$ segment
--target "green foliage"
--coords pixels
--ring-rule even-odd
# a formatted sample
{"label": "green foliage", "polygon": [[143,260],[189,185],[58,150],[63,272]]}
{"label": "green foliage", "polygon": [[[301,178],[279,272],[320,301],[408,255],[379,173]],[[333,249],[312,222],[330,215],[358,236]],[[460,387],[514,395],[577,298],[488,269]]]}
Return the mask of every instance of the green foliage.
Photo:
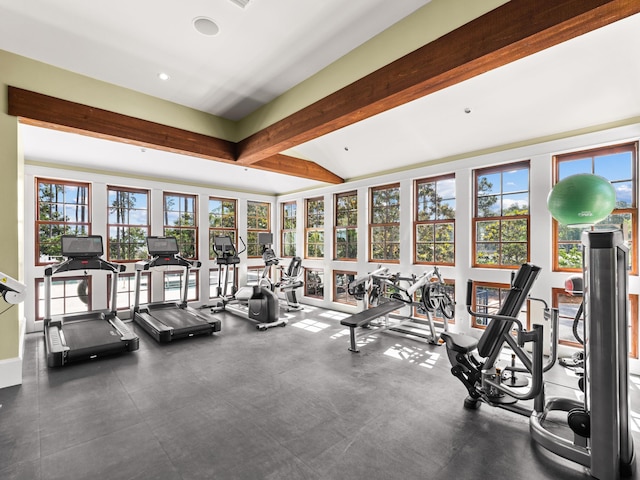
{"label": "green foliage", "polygon": [[85,186],[39,182],[38,189],[38,238],[40,249],[40,258],[45,261],[61,256],[61,236],[66,235],[88,235],[88,190]]}

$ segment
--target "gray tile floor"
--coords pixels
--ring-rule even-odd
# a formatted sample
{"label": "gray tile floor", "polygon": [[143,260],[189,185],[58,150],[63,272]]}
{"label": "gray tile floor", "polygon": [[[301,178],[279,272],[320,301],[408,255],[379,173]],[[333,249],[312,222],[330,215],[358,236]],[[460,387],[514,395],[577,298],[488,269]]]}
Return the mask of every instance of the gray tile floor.
{"label": "gray tile floor", "polygon": [[[55,369],[47,369],[42,334],[27,335],[23,385],[0,390],[0,479],[120,479],[493,479],[590,479],[587,471],[536,446],[528,435],[528,419],[483,405],[478,411],[466,411],[462,406],[466,390],[450,373],[444,347],[431,346],[386,334],[379,334],[356,355],[347,350],[348,342],[335,312],[307,307],[306,311],[290,314],[290,325],[259,333],[250,321],[222,313],[222,332],[212,337],[193,338],[160,345],[138,329],[141,340],[138,352]],[[554,373],[561,384],[571,380],[561,369]]]}

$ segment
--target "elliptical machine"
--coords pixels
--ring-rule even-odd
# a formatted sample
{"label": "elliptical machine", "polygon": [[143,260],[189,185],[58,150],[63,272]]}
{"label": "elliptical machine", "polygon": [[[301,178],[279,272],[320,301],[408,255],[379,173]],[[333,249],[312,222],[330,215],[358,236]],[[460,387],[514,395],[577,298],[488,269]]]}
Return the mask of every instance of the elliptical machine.
{"label": "elliptical machine", "polygon": [[[304,310],[302,306],[299,302],[297,296],[297,290],[305,284],[302,280],[303,271],[301,258],[297,256],[292,257],[291,261],[286,269],[280,264],[281,258],[277,257],[272,247],[273,237],[272,233],[258,233],[258,240],[263,249],[262,257],[265,264],[259,283],[260,286],[267,288],[274,292],[278,289],[285,294],[287,312]],[[280,272],[280,281],[274,284],[270,277],[271,266],[275,266]]]}
{"label": "elliptical machine", "polygon": [[230,267],[240,264],[239,254],[246,250],[246,243],[241,251],[237,250],[230,237],[226,236],[215,236],[214,241],[214,250],[218,267],[218,290],[220,297],[220,303],[211,309],[212,313],[217,313],[225,310],[258,323],[255,328],[262,330],[277,326],[285,327],[288,319],[279,317],[279,302],[276,294],[269,289],[259,285],[242,287],[230,295],[227,293]]}

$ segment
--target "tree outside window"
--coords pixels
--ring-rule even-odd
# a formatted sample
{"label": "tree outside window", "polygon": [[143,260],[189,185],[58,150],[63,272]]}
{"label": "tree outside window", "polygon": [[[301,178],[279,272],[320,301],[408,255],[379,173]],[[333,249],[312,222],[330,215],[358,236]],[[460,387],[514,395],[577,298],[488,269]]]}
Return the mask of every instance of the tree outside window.
{"label": "tree outside window", "polygon": [[262,256],[262,248],[258,240],[259,233],[270,233],[270,204],[266,202],[247,201],[247,206],[247,256],[251,258],[258,258]]}
{"label": "tree outside window", "polygon": [[144,259],[148,256],[146,241],[149,231],[149,192],[145,190],[139,190],[121,187],[109,186],[108,191],[108,230],[109,234],[107,251],[109,261],[132,261]]}
{"label": "tree outside window", "polygon": [[474,244],[474,267],[518,267],[529,260],[529,161],[505,165],[475,171],[475,212],[473,220]]}
{"label": "tree outside window", "polygon": [[172,193],[164,193],[164,224],[163,235],[169,237],[176,237],[179,250],[182,256],[189,259],[193,259],[197,258],[197,226],[196,195],[192,195]]}
{"label": "tree outside window", "polygon": [[358,236],[357,232],[358,212],[358,204],[357,191],[335,194],[335,216],[334,239],[335,256],[336,260],[357,260],[357,246]]}
{"label": "tree outside window", "polygon": [[[580,173],[589,173],[599,175],[610,181],[616,192],[616,206],[608,217],[591,228],[595,229],[621,228],[630,251],[629,260],[631,273],[637,274],[637,253],[633,243],[637,235],[637,185],[636,181],[637,143],[626,144],[561,155],[554,157],[554,184],[572,175]],[[554,271],[582,271],[582,255],[581,234],[586,229],[568,227],[553,220],[554,255]]]}
{"label": "tree outside window", "polygon": [[296,237],[297,219],[297,203],[293,201],[291,202],[287,202],[282,204],[281,216],[282,220],[281,243],[281,255],[284,257],[291,257],[296,256],[296,243],[297,241]]}
{"label": "tree outside window", "polygon": [[324,258],[324,215],[325,217],[324,200],[321,196],[317,198],[309,199],[305,200],[306,210],[306,258]]}
{"label": "tree outside window", "polygon": [[454,265],[455,261],[455,175],[449,175],[441,177],[417,180],[415,184],[415,229],[414,233],[415,243],[415,255],[414,262],[418,264],[423,263],[441,265]]}
{"label": "tree outside window", "polygon": [[370,188],[370,211],[371,213],[369,227],[370,248],[369,255],[371,261],[384,261],[398,263],[400,256],[400,188],[399,184]]}
{"label": "tree outside window", "polygon": [[42,179],[36,179],[37,191],[37,215],[35,228],[37,232],[36,243],[36,263],[40,265],[59,261],[61,254],[61,236],[66,235],[87,235],[91,232],[90,207],[90,184],[82,183]]}
{"label": "tree outside window", "polygon": [[236,214],[237,208],[237,201],[233,199],[210,197],[209,200],[209,259],[216,259],[214,248],[214,240],[216,236],[226,236],[231,238],[233,244],[235,245],[237,241],[237,218]]}

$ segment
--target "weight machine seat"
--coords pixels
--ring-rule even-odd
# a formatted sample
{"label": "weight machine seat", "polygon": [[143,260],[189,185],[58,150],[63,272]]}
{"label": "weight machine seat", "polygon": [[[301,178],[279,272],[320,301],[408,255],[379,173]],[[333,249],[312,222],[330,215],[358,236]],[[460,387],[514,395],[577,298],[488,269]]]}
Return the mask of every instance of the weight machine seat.
{"label": "weight machine seat", "polygon": [[456,334],[457,333],[442,332],[441,337],[445,342],[446,347],[449,349],[460,353],[467,354],[472,351],[476,348],[478,344],[478,340],[468,335]]}

